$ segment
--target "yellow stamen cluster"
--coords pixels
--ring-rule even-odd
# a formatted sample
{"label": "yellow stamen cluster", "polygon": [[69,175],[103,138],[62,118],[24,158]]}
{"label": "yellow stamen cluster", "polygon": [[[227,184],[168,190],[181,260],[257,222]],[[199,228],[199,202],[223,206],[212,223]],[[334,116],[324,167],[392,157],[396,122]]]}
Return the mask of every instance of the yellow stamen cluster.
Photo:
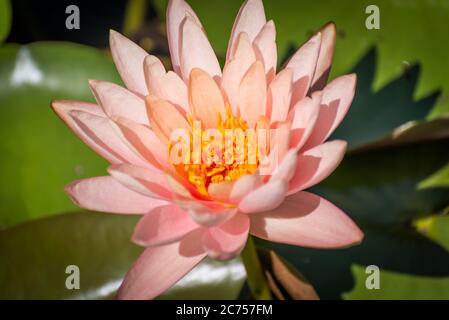
{"label": "yellow stamen cluster", "polygon": [[[236,180],[242,176],[255,173],[259,164],[257,142],[256,134],[248,134],[250,131],[247,124],[241,117],[236,117],[232,112],[228,104],[226,110],[225,120],[219,113],[218,118],[218,124],[216,129],[220,134],[222,141],[215,141],[213,136],[205,139],[206,130],[194,126],[194,121],[189,119],[192,129],[192,134],[195,135],[195,130],[199,130],[198,135],[202,138],[200,155],[195,148],[191,148],[190,159],[202,159],[202,162],[191,162],[187,164],[183,163],[175,166],[178,172],[194,185],[199,192],[204,195],[208,195],[208,188],[210,184]],[[207,160],[204,161],[205,154]]]}

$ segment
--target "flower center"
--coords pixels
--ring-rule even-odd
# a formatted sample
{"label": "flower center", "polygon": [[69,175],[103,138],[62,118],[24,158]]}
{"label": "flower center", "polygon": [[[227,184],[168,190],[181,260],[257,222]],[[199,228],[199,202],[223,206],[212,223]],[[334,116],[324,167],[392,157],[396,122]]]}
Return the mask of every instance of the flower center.
{"label": "flower center", "polygon": [[[269,149],[261,147],[267,145],[267,140],[266,131],[257,130],[269,123],[264,116],[260,118],[255,129],[250,129],[246,121],[241,118],[234,115],[227,103],[225,120],[219,113],[217,128],[211,129],[205,129],[201,127],[201,122],[192,120],[189,116],[189,121],[192,131],[189,138],[188,144],[190,146],[184,156],[184,160],[181,164],[176,164],[172,162],[178,173],[186,178],[202,195],[208,195],[208,188],[210,184],[236,180],[245,175],[254,174],[258,168],[263,151]],[[172,150],[173,145],[171,144],[168,149]]]}

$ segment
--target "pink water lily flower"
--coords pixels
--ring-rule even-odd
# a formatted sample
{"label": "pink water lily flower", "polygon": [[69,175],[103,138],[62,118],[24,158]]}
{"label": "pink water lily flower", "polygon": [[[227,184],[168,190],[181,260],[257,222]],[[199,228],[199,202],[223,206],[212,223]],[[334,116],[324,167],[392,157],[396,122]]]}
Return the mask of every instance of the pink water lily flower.
{"label": "pink water lily flower", "polygon": [[[336,32],[334,24],[328,24],[305,43],[278,73],[274,21],[267,22],[261,0],[248,0],[242,5],[231,32],[224,68],[221,68],[200,21],[190,6],[183,0],[170,0],[167,9],[167,33],[173,71],[167,71],[161,61],[118,33],[111,30],[110,43],[113,59],[127,89],[105,81],[89,81],[97,104],[75,101],[53,101],[52,106],[61,119],[89,146],[110,163],[109,175],[75,181],[66,187],[66,191],[77,205],[90,210],[123,214],[143,214],[135,229],[132,240],[146,248],[124,279],[118,294],[121,299],[147,299],[156,297],[170,287],[207,256],[219,259],[229,259],[239,254],[245,245],[249,234],[271,241],[314,248],[338,248],[358,244],[364,235],[348,216],[327,200],[304,190],[318,183],[330,175],[343,159],[347,144],[342,140],[326,141],[345,116],[354,96],[356,75],[344,75],[326,84],[334,49]],[[171,135],[174,130],[182,129],[191,134],[193,121],[201,121],[201,129],[252,128],[276,129],[278,139],[272,140],[266,158],[271,159],[275,149],[277,165],[269,173],[261,174],[260,163],[238,162],[227,164],[173,164],[168,152],[173,145]]]}

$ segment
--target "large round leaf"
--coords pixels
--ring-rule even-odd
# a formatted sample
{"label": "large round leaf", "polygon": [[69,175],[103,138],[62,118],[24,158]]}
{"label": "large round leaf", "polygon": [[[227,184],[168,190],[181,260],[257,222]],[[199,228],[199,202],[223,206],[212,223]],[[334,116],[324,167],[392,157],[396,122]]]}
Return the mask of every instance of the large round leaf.
{"label": "large round leaf", "polygon": [[64,185],[78,178],[88,177],[105,173],[106,163],[72,134],[52,111],[50,105],[51,99],[68,99],[93,100],[87,82],[88,78],[108,80],[118,82],[119,78],[111,61],[99,50],[69,43],[35,43],[27,46],[7,45],[0,47],[0,152],[2,156],[0,160],[0,225],[9,225],[33,217],[67,211],[75,208],[63,191]]}
{"label": "large round leaf", "polygon": [[[137,216],[124,216],[87,212],[80,212],[35,220],[0,231],[0,299],[100,299],[113,297],[122,280],[123,276],[138,256],[142,249],[130,241],[132,231],[137,220]],[[185,277],[160,297],[162,299],[233,299],[237,298],[246,276],[244,268],[239,258],[226,262],[207,260],[200,264]],[[66,288],[66,279],[71,274],[65,274],[68,265],[76,265],[80,272],[80,290],[70,290]]]}

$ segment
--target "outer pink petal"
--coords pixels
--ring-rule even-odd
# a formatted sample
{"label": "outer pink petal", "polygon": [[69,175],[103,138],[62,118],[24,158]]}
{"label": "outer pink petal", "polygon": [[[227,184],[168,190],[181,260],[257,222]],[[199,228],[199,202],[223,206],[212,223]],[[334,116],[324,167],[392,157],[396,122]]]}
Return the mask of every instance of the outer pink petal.
{"label": "outer pink petal", "polygon": [[217,259],[225,260],[233,258],[241,252],[245,246],[250,225],[250,220],[246,215],[238,214],[218,227],[208,228],[204,234],[202,240],[204,248],[210,257]]}
{"label": "outer pink petal", "polygon": [[254,213],[272,210],[279,206],[284,200],[287,193],[288,187],[288,182],[284,180],[274,180],[267,183],[258,188],[247,195],[240,201],[238,207],[240,212],[245,213]]}
{"label": "outer pink petal", "polygon": [[292,194],[310,187],[320,182],[326,178],[338,167],[344,156],[347,146],[346,141],[338,140],[334,140],[317,146],[299,155],[297,163],[296,171],[293,177],[290,181],[289,190],[288,194]]}
{"label": "outer pink petal", "polygon": [[239,91],[239,103],[238,103],[240,114],[247,122],[250,128],[253,128],[257,122],[258,118],[266,114],[267,89],[265,71],[262,62],[255,61],[244,76],[240,84]]}
{"label": "outer pink petal", "polygon": [[197,24],[201,26],[200,21],[195,13],[189,5],[183,0],[170,0],[167,7],[166,21],[167,25],[167,34],[168,42],[173,69],[177,74],[181,75],[181,71],[180,64],[181,66],[180,51],[180,35],[181,25],[183,21],[186,16],[192,17]]}
{"label": "outer pink petal", "polygon": [[98,116],[106,117],[106,115],[101,107],[96,104],[81,101],[69,100],[55,100],[51,102],[52,109],[56,112],[58,116],[62,118],[64,122],[68,121],[69,116],[68,116],[71,111],[80,111],[89,113]]}
{"label": "outer pink petal", "polygon": [[293,89],[292,104],[296,103],[305,97],[309,89],[315,70],[319,53],[321,41],[321,34],[318,33],[305,43],[292,57],[285,67],[293,70]]}
{"label": "outer pink petal", "polygon": [[297,168],[297,164],[298,156],[296,150],[289,150],[280,164],[273,172],[272,176],[270,177],[270,181],[279,180],[281,180],[290,181],[293,177],[295,173]]}
{"label": "outer pink petal", "polygon": [[276,75],[275,79],[270,83],[268,91],[269,101],[268,105],[270,109],[268,113],[271,117],[271,123],[279,121],[286,121],[290,106],[292,93],[292,79],[293,73],[291,69],[285,69]]}
{"label": "outer pink petal", "polygon": [[223,74],[221,82],[221,86],[226,94],[232,110],[234,114],[237,114],[239,85],[243,77],[251,66],[256,60],[256,55],[248,36],[246,33],[241,33],[238,38],[232,58],[233,59],[227,61],[223,70]]}
{"label": "outer pink petal", "polygon": [[183,80],[179,76],[179,75],[171,71],[166,73],[163,65],[155,56],[147,56],[144,62],[144,67],[145,77],[149,93],[172,103],[185,113],[189,111],[188,97],[187,92],[187,87]]}
{"label": "outer pink petal", "polygon": [[338,126],[341,122],[349,109],[353,99],[355,92],[356,78],[355,74],[340,76],[328,84],[323,91],[320,110],[316,124],[312,133],[305,145],[303,149],[307,149],[317,145],[325,141]]}
{"label": "outer pink petal", "polygon": [[126,275],[118,293],[117,299],[151,299],[156,297],[173,285],[179,280],[201,261],[206,255],[201,245],[201,240],[202,232],[195,231],[185,237],[181,241],[166,245],[147,248],[141,255]]}
{"label": "outer pink petal", "polygon": [[119,133],[118,133],[131,149],[138,155],[155,167],[162,169],[168,167],[169,165],[167,161],[168,152],[166,146],[164,146],[152,130],[148,127],[124,118],[120,118],[115,120],[114,126],[116,126]]}
{"label": "outer pink petal", "polygon": [[251,226],[250,233],[258,237],[266,240],[294,245],[316,248],[336,248],[345,247],[360,243],[363,237],[361,230],[355,225],[353,221],[338,208],[328,201],[316,195],[306,192],[300,192],[287,198],[283,205],[270,212],[250,216],[251,220]]}
{"label": "outer pink petal", "polygon": [[263,61],[264,63],[268,84],[273,79],[276,73],[277,58],[276,35],[276,31],[274,23],[271,19],[265,25],[254,40],[254,45],[256,53],[259,59]]}
{"label": "outer pink petal", "polygon": [[297,103],[293,108],[291,113],[292,123],[292,129],[290,146],[298,150],[302,148],[312,133],[319,115],[321,98],[322,96],[320,92],[315,92],[312,96],[312,98],[306,97]]}
{"label": "outer pink petal", "polygon": [[261,0],[247,0],[241,7],[238,14],[233,26],[230,39],[228,45],[227,56],[227,60],[229,60],[231,56],[237,41],[237,39],[240,33],[243,32],[247,33],[251,42],[254,40],[264,26],[266,22],[265,14],[263,4]]}
{"label": "outer pink petal", "polygon": [[106,81],[90,80],[89,84],[98,103],[104,110],[107,115],[111,118],[122,117],[127,118],[136,122],[145,124],[149,124],[148,118],[145,105],[145,101],[141,98],[133,93],[115,84]]}
{"label": "outer pink petal", "polygon": [[141,167],[125,164],[113,165],[108,168],[108,173],[119,182],[132,190],[147,196],[165,199],[172,199],[172,194],[166,182],[164,174],[159,171]]}
{"label": "outer pink petal", "polygon": [[65,187],[66,192],[78,206],[89,210],[123,214],[144,214],[158,207],[167,205],[169,202],[159,199],[155,199],[144,196],[125,187],[109,176],[104,176],[74,181]]}
{"label": "outer pink petal", "polygon": [[140,47],[116,31],[110,30],[110,46],[113,59],[122,79],[126,85],[128,89],[144,96],[148,94],[145,82],[143,68],[143,62],[148,53]]}
{"label": "outer pink petal", "polygon": [[327,24],[320,30],[321,34],[321,42],[320,51],[315,72],[312,82],[311,87],[312,92],[323,89],[326,85],[332,62],[335,47],[336,37],[336,28],[335,24],[331,22]]}
{"label": "outer pink petal", "polygon": [[136,243],[143,246],[153,246],[162,245],[178,241],[190,232],[198,228],[199,226],[191,220],[187,213],[179,207],[175,205],[169,205],[156,208],[142,217],[136,226],[132,239]]}
{"label": "outer pink petal", "polygon": [[190,76],[190,73],[193,68],[200,68],[208,73],[216,79],[221,77],[221,69],[217,58],[208,40],[206,35],[199,25],[195,21],[192,17],[187,16],[182,24],[181,51],[180,58],[181,56],[181,71],[183,79],[187,82]]}
{"label": "outer pink petal", "polygon": [[107,118],[86,112],[74,110],[66,113],[67,109],[60,108],[60,103],[56,102],[52,104],[55,110],[72,130],[85,143],[97,153],[103,157],[111,163],[130,163],[142,165],[145,163],[129,149],[117,135],[111,125],[111,120]]}

